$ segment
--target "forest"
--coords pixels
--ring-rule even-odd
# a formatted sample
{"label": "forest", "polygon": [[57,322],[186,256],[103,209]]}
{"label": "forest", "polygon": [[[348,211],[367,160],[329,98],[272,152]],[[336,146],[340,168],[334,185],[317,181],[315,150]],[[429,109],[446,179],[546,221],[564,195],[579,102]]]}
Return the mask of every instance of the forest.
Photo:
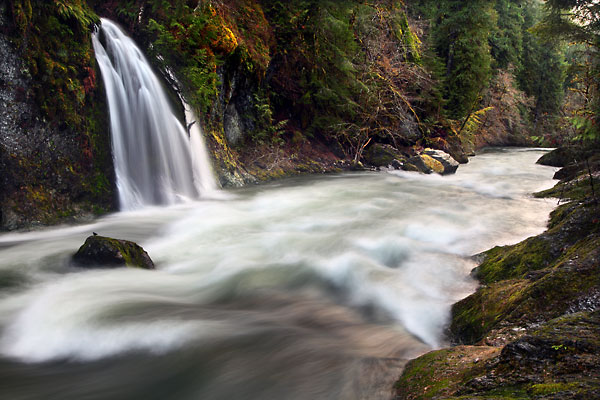
{"label": "forest", "polygon": [[[492,1],[292,1],[286,2],[242,0],[204,1],[52,1],[10,0],[4,8],[3,38],[17,50],[22,60],[22,84],[6,91],[48,122],[38,129],[51,128],[58,137],[49,143],[31,143],[12,149],[8,139],[0,155],[3,167],[8,171],[3,183],[3,213],[15,227],[28,224],[26,214],[48,222],[79,214],[81,209],[96,213],[110,210],[114,188],[101,81],[93,55],[90,36],[101,15],[118,21],[144,46],[152,62],[168,81],[171,70],[178,81],[169,83],[201,113],[221,184],[227,186],[307,172],[328,171],[360,165],[384,166],[395,158],[402,162],[423,148],[443,149],[461,163],[477,149],[491,145],[570,146],[596,142],[597,70],[596,4],[592,2]],[[11,136],[18,136],[19,127],[36,125],[29,117],[11,118]],[[40,174],[38,166],[44,163],[61,166]],[[34,157],[24,156],[28,147],[38,147]],[[65,132],[75,139],[63,144]]]}

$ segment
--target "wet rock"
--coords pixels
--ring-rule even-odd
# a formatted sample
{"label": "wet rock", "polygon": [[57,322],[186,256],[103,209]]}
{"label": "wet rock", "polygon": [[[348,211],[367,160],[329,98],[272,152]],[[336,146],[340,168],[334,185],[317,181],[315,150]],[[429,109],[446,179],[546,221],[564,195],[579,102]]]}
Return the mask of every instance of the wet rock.
{"label": "wet rock", "polygon": [[236,108],[234,103],[230,103],[226,108],[224,119],[224,131],[228,142],[234,145],[238,144],[241,140],[243,136],[243,128],[240,116]]}
{"label": "wet rock", "polygon": [[542,156],[537,162],[538,164],[556,167],[564,167],[576,160],[577,156],[574,150],[570,148],[566,147],[560,147],[549,152]]}
{"label": "wet rock", "polygon": [[106,237],[94,235],[87,238],[85,242],[73,257],[72,260],[76,266],[87,268],[102,267],[114,268],[117,267],[130,267],[146,269],[155,269],[154,264],[145,250],[134,242]]}
{"label": "wet rock", "polygon": [[449,154],[450,156],[461,164],[468,163],[469,160],[464,148],[461,143],[459,138],[455,137],[448,137],[446,140],[440,137],[436,137],[431,139],[431,146],[437,149],[439,149]]}
{"label": "wet rock", "polygon": [[441,150],[427,149],[424,150],[424,154],[425,154],[440,162],[443,166],[444,170],[443,174],[451,174],[455,173],[458,168],[459,164],[451,155]]}
{"label": "wet rock", "polygon": [[434,172],[440,174],[444,174],[445,168],[441,162],[426,154],[420,154],[410,158],[407,163],[411,164],[417,168],[421,172],[428,174],[430,174]]}
{"label": "wet rock", "polygon": [[402,168],[403,164],[403,163],[396,159],[394,159],[390,165],[393,169],[398,170]]}
{"label": "wet rock", "polygon": [[401,167],[402,170],[409,172],[420,172],[419,168],[411,163],[409,162],[405,162]]}
{"label": "wet rock", "polygon": [[391,166],[397,169],[393,162],[400,163],[407,158],[399,151],[391,145],[377,143],[370,146],[364,153],[363,158],[366,164],[371,165],[377,167],[386,167]]}

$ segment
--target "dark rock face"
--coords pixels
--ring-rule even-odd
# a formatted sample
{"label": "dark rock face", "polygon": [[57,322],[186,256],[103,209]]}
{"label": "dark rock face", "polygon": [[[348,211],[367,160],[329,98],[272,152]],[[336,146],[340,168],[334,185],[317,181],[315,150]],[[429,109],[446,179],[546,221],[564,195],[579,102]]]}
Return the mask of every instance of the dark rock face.
{"label": "dark rock face", "polygon": [[[95,76],[95,65],[88,65],[87,71],[80,71],[82,81],[87,78],[87,84],[78,117],[83,121],[78,128],[67,122],[65,116],[57,111],[53,114],[40,108],[45,101],[57,98],[61,95],[51,82],[40,82],[41,69],[36,72],[28,61],[31,57],[33,38],[46,42],[46,32],[36,31],[28,32],[27,41],[17,31],[9,12],[10,2],[0,2],[0,88],[0,230],[11,230],[40,225],[52,224],[67,219],[91,218],[94,213],[101,213],[113,207],[112,190],[112,164],[108,126],[105,119],[104,96],[97,81],[90,78]],[[48,90],[47,98],[40,95],[40,86]],[[53,46],[49,44],[46,53],[55,56]],[[42,3],[35,3],[35,9],[40,8]]]}
{"label": "dark rock face", "polygon": [[83,268],[104,267],[112,268],[125,266],[146,269],[155,269],[154,263],[150,258],[145,250],[134,242],[93,235],[87,238],[85,242],[73,257],[74,264]]}

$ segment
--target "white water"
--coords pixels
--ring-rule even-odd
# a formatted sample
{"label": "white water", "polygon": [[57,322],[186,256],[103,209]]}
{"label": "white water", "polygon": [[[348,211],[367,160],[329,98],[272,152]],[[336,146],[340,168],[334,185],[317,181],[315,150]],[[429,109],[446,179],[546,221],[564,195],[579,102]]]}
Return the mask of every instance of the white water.
{"label": "white water", "polygon": [[[390,389],[407,359],[444,344],[443,332],[451,304],[476,289],[468,273],[475,265],[470,256],[498,244],[512,243],[542,231],[555,201],[531,198],[528,193],[551,186],[554,169],[533,164],[544,152],[531,150],[511,150],[479,155],[452,176],[427,176],[406,172],[350,174],[297,180],[235,191],[232,201],[207,201],[115,214],[88,225],[0,235],[0,398],[113,399],[262,399],[375,399],[388,398]],[[155,261],[158,271],[122,270],[81,271],[69,266],[69,257],[91,232],[138,241]]]}
{"label": "white water", "polygon": [[107,19],[102,19],[100,30],[91,37],[106,89],[109,108],[113,153],[121,210],[130,210],[150,205],[168,205],[210,194],[217,190],[207,153],[204,147],[200,124],[187,105],[185,110],[188,127],[192,123],[189,134],[173,112],[164,89],[148,62],[134,42],[121,31],[119,27]]}

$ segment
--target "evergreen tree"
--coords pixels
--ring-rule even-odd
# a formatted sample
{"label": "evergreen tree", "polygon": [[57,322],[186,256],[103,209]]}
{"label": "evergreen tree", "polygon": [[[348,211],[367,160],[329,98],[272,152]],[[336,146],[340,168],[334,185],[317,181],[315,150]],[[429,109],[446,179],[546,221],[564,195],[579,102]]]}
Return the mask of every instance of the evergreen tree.
{"label": "evergreen tree", "polygon": [[538,2],[528,2],[524,10],[523,39],[523,49],[520,61],[520,67],[517,73],[518,82],[521,89],[527,94],[534,97],[535,103],[533,114],[534,123],[538,123],[541,117],[556,115],[560,109],[564,95],[565,68],[560,43],[556,41],[544,41],[531,32],[531,28],[542,18],[542,9]]}
{"label": "evergreen tree", "polygon": [[511,65],[518,66],[520,56],[523,49],[523,34],[522,29],[524,21],[523,12],[523,0],[497,0],[494,8],[497,15],[497,24],[492,30],[490,37],[491,54],[493,58],[493,66],[497,69],[506,69]]}
{"label": "evergreen tree", "polygon": [[492,60],[488,41],[490,32],[494,24],[494,3],[489,0],[475,0],[467,2],[458,0],[450,0],[439,3],[432,27],[432,37],[437,55],[441,58],[446,68],[444,79],[444,97],[449,118],[461,119],[465,117],[476,107],[482,91],[487,85],[489,81]]}

